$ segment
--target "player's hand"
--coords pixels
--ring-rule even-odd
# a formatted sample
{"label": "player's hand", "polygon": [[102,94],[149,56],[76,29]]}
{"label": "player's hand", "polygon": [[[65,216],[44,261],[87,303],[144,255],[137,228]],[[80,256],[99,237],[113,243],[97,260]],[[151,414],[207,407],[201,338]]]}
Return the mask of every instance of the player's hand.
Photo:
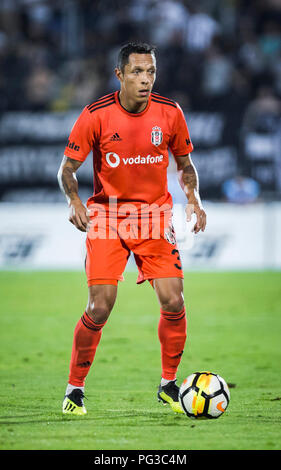
{"label": "player's hand", "polygon": [[200,230],[203,232],[205,231],[206,223],[206,214],[202,207],[197,203],[193,204],[194,203],[191,203],[187,204],[186,209],[185,208],[186,214],[187,222],[191,222],[192,214],[195,213],[197,219],[195,224],[191,231],[195,233],[196,235]]}
{"label": "player's hand", "polygon": [[69,221],[79,230],[83,232],[84,232],[88,231],[90,222],[90,219],[88,210],[79,199],[74,201],[71,201],[69,205],[70,210],[69,217]]}

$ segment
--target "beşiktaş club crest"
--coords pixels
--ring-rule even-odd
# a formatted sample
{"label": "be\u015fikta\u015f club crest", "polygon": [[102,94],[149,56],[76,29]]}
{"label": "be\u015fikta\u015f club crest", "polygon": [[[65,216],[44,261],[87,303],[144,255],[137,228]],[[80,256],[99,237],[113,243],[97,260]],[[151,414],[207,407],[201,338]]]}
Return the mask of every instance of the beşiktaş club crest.
{"label": "be\u015fikta\u015f club crest", "polygon": [[157,126],[155,126],[152,128],[151,137],[151,141],[154,145],[158,146],[162,143],[163,139],[163,134],[161,128]]}

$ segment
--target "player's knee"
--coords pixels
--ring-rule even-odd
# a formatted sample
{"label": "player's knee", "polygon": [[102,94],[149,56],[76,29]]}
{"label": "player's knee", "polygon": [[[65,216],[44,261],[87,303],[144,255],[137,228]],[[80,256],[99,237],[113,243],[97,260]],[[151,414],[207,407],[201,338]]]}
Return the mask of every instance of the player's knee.
{"label": "player's knee", "polygon": [[89,292],[88,303],[86,309],[87,314],[92,318],[95,323],[101,324],[106,322],[113,308],[115,302],[116,296],[116,286],[102,286],[98,285],[96,286],[90,286]]}
{"label": "player's knee", "polygon": [[88,304],[87,309],[87,314],[92,318],[94,322],[98,324],[102,324],[106,322],[110,314],[111,310],[108,305],[100,306],[96,306],[93,304]]}
{"label": "player's knee", "polygon": [[162,310],[169,312],[180,312],[184,307],[184,303],[183,296],[181,295],[172,295],[168,297],[162,302],[161,301],[161,306]]}

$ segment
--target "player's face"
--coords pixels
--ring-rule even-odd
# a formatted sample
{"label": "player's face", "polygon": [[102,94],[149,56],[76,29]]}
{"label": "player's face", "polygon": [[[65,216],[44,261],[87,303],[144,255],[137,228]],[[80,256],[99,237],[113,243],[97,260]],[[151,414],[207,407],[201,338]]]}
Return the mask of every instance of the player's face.
{"label": "player's face", "polygon": [[116,74],[120,81],[122,95],[128,99],[140,104],[147,101],[152,90],[156,76],[156,62],[154,54],[142,54],[132,53],[129,57],[129,61],[124,68],[124,73],[117,69]]}

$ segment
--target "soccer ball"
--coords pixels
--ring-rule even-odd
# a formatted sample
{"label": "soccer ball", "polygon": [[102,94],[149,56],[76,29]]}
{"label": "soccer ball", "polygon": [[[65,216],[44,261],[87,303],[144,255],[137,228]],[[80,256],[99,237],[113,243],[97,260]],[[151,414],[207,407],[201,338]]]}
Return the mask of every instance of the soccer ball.
{"label": "soccer ball", "polygon": [[224,379],[218,375],[210,372],[196,372],[187,377],[182,384],[179,391],[179,400],[182,408],[187,416],[191,418],[212,419],[217,418],[225,412],[230,400],[230,394],[229,389]]}

